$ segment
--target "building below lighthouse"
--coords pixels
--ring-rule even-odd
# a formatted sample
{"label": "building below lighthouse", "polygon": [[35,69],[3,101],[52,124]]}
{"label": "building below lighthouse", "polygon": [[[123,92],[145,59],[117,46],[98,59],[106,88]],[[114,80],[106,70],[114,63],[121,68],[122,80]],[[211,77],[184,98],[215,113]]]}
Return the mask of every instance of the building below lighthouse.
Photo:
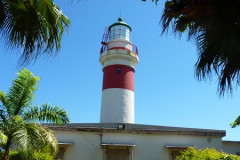
{"label": "building below lighthouse", "polygon": [[120,18],[116,22],[106,28],[103,37],[99,60],[102,66],[103,78],[100,123],[73,123],[61,126],[51,125],[46,125],[54,131],[59,143],[59,151],[55,159],[68,160],[175,160],[178,155],[184,150],[191,146],[199,149],[208,147],[223,151],[232,154],[240,154],[240,142],[236,141],[223,141],[222,137],[226,136],[226,131],[222,130],[203,129],[162,126],[134,124],[134,76],[139,59],[138,49],[131,41],[131,34],[132,28]]}

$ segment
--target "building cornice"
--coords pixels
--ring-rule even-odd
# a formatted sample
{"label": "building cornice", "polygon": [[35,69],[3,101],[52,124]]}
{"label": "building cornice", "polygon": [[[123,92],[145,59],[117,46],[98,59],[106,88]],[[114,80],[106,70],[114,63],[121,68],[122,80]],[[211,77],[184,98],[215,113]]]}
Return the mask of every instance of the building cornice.
{"label": "building cornice", "polygon": [[117,126],[119,124],[108,124],[94,123],[84,124],[79,123],[77,124],[70,124],[62,126],[51,125],[45,124],[44,125],[55,131],[68,131],[87,132],[108,133],[119,133],[140,134],[147,134],[164,135],[168,135],[199,136],[205,136],[222,137],[226,136],[226,131],[224,130],[215,130],[205,129],[185,128],[177,127],[157,126],[148,125],[130,124],[122,124],[126,126],[125,127],[124,129],[118,129]]}

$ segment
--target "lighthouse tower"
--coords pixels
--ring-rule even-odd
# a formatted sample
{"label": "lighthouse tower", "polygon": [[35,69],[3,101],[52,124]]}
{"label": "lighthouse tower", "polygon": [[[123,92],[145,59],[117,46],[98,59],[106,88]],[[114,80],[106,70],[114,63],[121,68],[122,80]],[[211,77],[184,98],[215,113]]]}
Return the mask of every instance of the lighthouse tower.
{"label": "lighthouse tower", "polygon": [[106,28],[103,36],[101,52],[100,58],[100,62],[103,67],[103,78],[102,95],[101,110],[101,114],[100,123],[134,123],[134,77],[135,67],[139,61],[138,56],[138,51],[136,46],[131,43],[130,38],[131,27],[127,23],[123,22],[122,18],[119,18],[117,22]]}

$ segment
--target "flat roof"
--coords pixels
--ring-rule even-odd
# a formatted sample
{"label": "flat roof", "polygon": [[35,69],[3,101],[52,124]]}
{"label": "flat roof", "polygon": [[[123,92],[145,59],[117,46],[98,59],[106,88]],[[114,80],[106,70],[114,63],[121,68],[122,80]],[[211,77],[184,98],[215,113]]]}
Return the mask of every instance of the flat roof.
{"label": "flat roof", "polygon": [[[118,123],[69,123],[71,124],[61,125],[60,126],[53,124],[43,124],[43,125],[48,127],[53,130],[58,131],[70,131],[89,132],[93,132],[124,133],[145,134],[150,134],[169,135],[182,135],[203,136],[209,136],[222,137],[226,136],[226,131],[224,130],[203,129],[193,128],[173,127],[165,126],[148,125],[140,124],[119,123]],[[118,129],[118,124],[125,125],[123,129]]]}

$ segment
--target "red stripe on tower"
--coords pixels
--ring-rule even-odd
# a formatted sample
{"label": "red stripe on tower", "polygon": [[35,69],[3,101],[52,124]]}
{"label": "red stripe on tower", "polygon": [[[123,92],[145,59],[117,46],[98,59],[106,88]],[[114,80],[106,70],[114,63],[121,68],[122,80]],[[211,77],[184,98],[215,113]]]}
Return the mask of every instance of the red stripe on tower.
{"label": "red stripe on tower", "polygon": [[104,74],[103,81],[103,86],[102,90],[108,89],[111,88],[118,88],[127,89],[133,91],[134,91],[134,72],[135,72],[133,68],[123,65],[112,65],[105,67],[103,70]]}

